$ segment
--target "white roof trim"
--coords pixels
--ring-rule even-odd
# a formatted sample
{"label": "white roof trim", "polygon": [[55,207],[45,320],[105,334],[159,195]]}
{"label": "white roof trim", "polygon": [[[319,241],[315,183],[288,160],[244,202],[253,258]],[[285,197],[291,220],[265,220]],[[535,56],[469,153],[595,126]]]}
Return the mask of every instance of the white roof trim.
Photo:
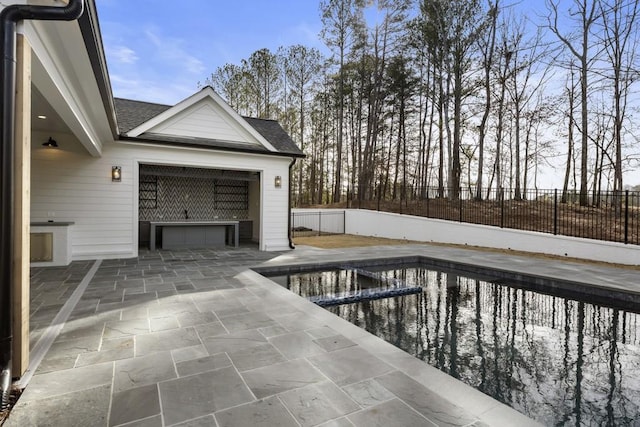
{"label": "white roof trim", "polygon": [[210,86],[206,86],[201,90],[168,109],[160,114],[130,130],[126,135],[130,137],[137,137],[150,130],[206,98],[209,98],[220,107],[247,132],[257,140],[261,144],[271,152],[279,151],[266,139],[224,101]]}

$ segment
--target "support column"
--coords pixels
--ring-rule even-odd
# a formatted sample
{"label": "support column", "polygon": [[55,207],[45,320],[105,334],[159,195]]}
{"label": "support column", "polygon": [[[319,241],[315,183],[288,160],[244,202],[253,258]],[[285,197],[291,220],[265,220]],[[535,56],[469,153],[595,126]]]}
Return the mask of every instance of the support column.
{"label": "support column", "polygon": [[30,292],[30,197],[31,132],[31,48],[25,36],[18,33],[17,42],[16,110],[15,141],[15,167],[14,184],[15,198],[14,213],[15,217],[14,228],[14,239],[13,324],[13,348],[12,369],[14,378],[22,375],[28,367],[30,344],[29,340]]}

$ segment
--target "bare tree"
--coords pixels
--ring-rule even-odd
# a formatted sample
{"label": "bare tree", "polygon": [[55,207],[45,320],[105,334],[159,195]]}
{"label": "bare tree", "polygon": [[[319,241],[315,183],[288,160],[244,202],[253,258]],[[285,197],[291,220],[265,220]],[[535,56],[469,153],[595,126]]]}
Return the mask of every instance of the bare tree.
{"label": "bare tree", "polygon": [[[455,199],[459,196],[461,169],[460,155],[465,115],[463,109],[469,97],[476,92],[477,86],[471,80],[469,74],[474,61],[476,43],[490,21],[491,13],[487,14],[482,8],[479,0],[423,0],[420,5],[426,39],[434,48],[435,64],[441,64],[439,70],[439,127],[441,148],[440,157],[441,163],[443,154],[443,126],[447,133],[448,165],[450,196]],[[452,114],[453,130],[449,126],[449,119]],[[453,105],[453,111],[449,111],[450,101]],[[442,172],[439,177],[442,181]]]}
{"label": "bare tree", "polygon": [[[496,181],[496,188],[499,194],[502,193],[504,183],[503,180],[503,170],[502,166],[503,158],[503,148],[508,111],[507,106],[507,86],[511,69],[511,60],[513,55],[506,31],[502,30],[500,44],[498,51],[499,55],[496,71],[497,76],[496,80],[499,86],[499,91],[497,100],[496,113],[495,148],[495,160],[493,173]],[[506,25],[507,24],[503,24],[503,29]]]}
{"label": "bare tree", "polygon": [[559,0],[545,0],[549,13],[547,20],[549,28],[576,59],[579,65],[580,79],[581,123],[580,129],[581,135],[581,144],[580,199],[580,205],[585,207],[588,203],[588,133],[589,114],[588,105],[589,75],[590,65],[593,61],[593,55],[591,51],[590,38],[592,28],[599,16],[598,0],[571,0],[573,8],[569,14],[576,23],[577,31],[577,41],[569,35],[564,34],[560,23]]}
{"label": "bare tree", "polygon": [[254,106],[250,114],[262,118],[274,119],[277,118],[278,95],[281,88],[281,74],[277,56],[265,48],[252,53],[248,59],[242,60],[242,78],[244,89],[249,99],[248,104],[253,104]]}
{"label": "bare tree", "polygon": [[545,84],[551,68],[546,60],[549,50],[542,42],[542,32],[538,30],[528,38],[529,32],[527,25],[527,21],[524,17],[509,19],[508,24],[502,27],[508,31],[507,38],[513,66],[507,76],[510,81],[507,86],[512,106],[514,141],[514,166],[512,170],[514,178],[514,199],[522,199],[522,187],[526,187],[526,173],[522,175],[522,145],[528,145],[528,140],[522,138],[525,125],[523,118],[530,103]]}
{"label": "bare tree", "polygon": [[563,184],[563,189],[561,199],[561,203],[567,203],[568,199],[568,188],[571,175],[571,169],[573,156],[574,146],[575,110],[576,86],[574,69],[571,65],[569,69],[569,74],[565,88],[565,92],[568,105],[566,113],[568,121],[567,134],[567,158],[565,168],[565,172]]}
{"label": "bare tree", "polygon": [[364,5],[363,0],[325,0],[320,3],[321,18],[323,24],[322,35],[328,46],[337,50],[339,73],[337,97],[339,101],[337,115],[338,123],[336,137],[336,152],[333,195],[333,202],[339,202],[341,198],[342,184],[342,160],[344,125],[344,67],[347,54],[353,35],[363,23],[362,9]]}
{"label": "bare tree", "polygon": [[235,109],[243,114],[248,114],[247,109],[247,99],[243,79],[243,72],[240,66],[232,64],[227,64],[218,68],[206,79],[205,84],[209,85]]}
{"label": "bare tree", "polygon": [[427,51],[430,58],[430,73],[432,77],[430,99],[432,106],[430,115],[429,140],[431,139],[431,134],[434,122],[437,122],[438,162],[437,173],[438,197],[444,197],[445,192],[444,188],[445,174],[445,127],[449,129],[445,114],[448,104],[448,90],[450,78],[445,67],[445,57],[449,49],[449,39],[445,31],[446,25],[446,17],[442,9],[446,9],[446,2],[435,0],[421,0],[420,5],[420,13],[416,23],[418,30],[418,48],[422,48]]}
{"label": "bare tree", "polygon": [[451,172],[451,196],[456,200],[459,196],[461,170],[460,153],[461,149],[463,125],[463,103],[477,89],[467,79],[466,73],[470,70],[473,54],[472,49],[481,33],[486,28],[487,18],[484,14],[478,0],[461,0],[459,1],[450,1],[448,5],[451,22],[451,30],[450,34],[451,48],[449,66],[449,71],[453,76],[453,136]]}
{"label": "bare tree", "polygon": [[488,30],[483,37],[478,38],[478,43],[480,48],[483,71],[484,105],[482,117],[478,129],[479,133],[478,144],[478,165],[476,185],[476,199],[482,200],[483,182],[484,156],[484,145],[487,133],[487,126],[492,107],[493,89],[493,83],[492,74],[494,63],[495,48],[497,28],[497,20],[500,7],[499,0],[489,1],[489,25]]}
{"label": "bare tree", "polygon": [[600,4],[603,28],[603,42],[607,58],[610,64],[613,96],[613,137],[615,148],[614,177],[614,191],[621,191],[623,187],[622,160],[622,140],[623,128],[626,118],[627,103],[630,87],[638,73],[636,66],[638,39],[638,18],[640,0],[603,0]]}
{"label": "bare tree", "polygon": [[[306,128],[307,105],[309,101],[311,88],[314,82],[318,79],[322,64],[322,57],[319,50],[301,45],[295,45],[285,49],[282,53],[284,56],[284,72],[297,112],[298,131],[297,142],[303,153],[306,149],[306,142],[305,138]],[[303,185],[306,161],[300,161],[297,166],[298,178],[298,203],[302,205],[304,192]]]}

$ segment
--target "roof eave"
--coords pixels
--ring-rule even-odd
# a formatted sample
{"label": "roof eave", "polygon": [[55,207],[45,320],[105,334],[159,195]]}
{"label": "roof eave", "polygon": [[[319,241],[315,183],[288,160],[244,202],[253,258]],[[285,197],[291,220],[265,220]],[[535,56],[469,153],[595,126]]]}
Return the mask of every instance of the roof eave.
{"label": "roof eave", "polygon": [[158,145],[166,147],[183,148],[194,148],[213,151],[235,152],[242,153],[246,153],[269,156],[292,158],[304,158],[307,156],[303,153],[292,153],[276,151],[257,150],[249,148],[245,148],[213,147],[195,143],[161,141],[147,138],[133,137],[125,135],[120,135],[117,139],[121,141]]}
{"label": "roof eave", "polygon": [[95,0],[85,0],[85,11],[78,20],[79,25],[95,77],[103,106],[105,110],[114,139],[120,134],[117,121],[114,100],[101,35],[95,2]]}

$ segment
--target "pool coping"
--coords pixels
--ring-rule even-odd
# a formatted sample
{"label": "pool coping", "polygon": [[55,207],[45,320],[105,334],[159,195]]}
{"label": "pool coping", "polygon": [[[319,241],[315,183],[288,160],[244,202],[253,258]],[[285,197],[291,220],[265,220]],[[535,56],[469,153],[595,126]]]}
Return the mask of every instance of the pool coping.
{"label": "pool coping", "polygon": [[415,255],[391,257],[360,259],[341,261],[284,264],[280,266],[259,266],[251,269],[261,274],[272,275],[276,273],[291,274],[317,271],[322,268],[347,269],[354,266],[358,267],[379,266],[394,266],[400,264],[415,264],[424,268],[432,268],[460,274],[467,274],[477,279],[558,296],[570,298],[575,300],[610,306],[614,308],[640,312],[640,291],[625,289],[614,289],[610,286],[606,286],[590,283],[584,283],[564,278],[553,277],[537,274],[516,272],[510,269],[481,266],[476,264],[441,259],[429,256]]}

